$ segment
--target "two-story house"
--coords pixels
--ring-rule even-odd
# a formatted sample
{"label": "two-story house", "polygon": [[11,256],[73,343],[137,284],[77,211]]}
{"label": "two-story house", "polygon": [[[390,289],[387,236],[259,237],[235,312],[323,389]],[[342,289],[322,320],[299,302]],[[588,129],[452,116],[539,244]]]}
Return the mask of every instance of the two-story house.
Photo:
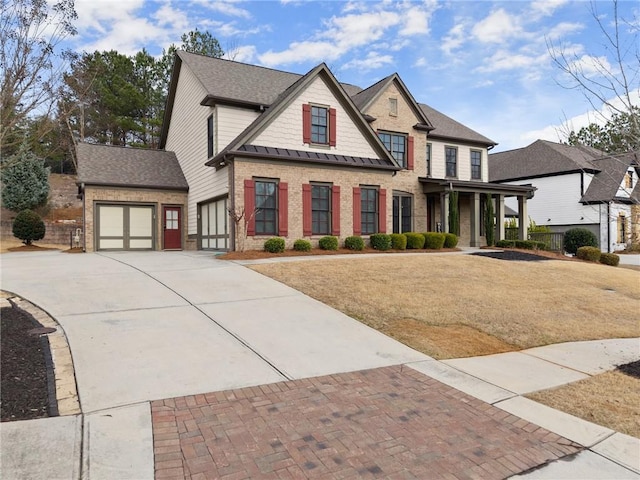
{"label": "two-story house", "polygon": [[[534,189],[527,186],[493,184],[488,181],[487,153],[496,143],[424,104],[418,104],[396,73],[365,89],[338,82],[325,63],[302,75],[178,51],[174,65],[160,145],[165,153],[175,155],[188,185],[187,200],[175,222],[183,231],[184,247],[203,249],[261,249],[268,237],[283,236],[289,248],[300,237],[315,242],[324,235],[348,236],[411,231],[449,231],[449,193],[458,192],[461,245],[482,245],[482,203],[487,192],[495,199],[498,219],[504,218],[504,198],[517,197],[526,218],[526,201]],[[79,179],[82,183],[82,164],[93,161],[87,156],[79,161]],[[164,248],[160,237],[153,248]],[[158,222],[167,222],[167,216],[158,215]],[[502,221],[496,222],[500,239]],[[86,249],[101,247],[95,242]]]}
{"label": "two-story house", "polygon": [[[599,239],[601,250],[607,252],[624,249],[635,231],[637,236],[640,222],[638,206],[640,202],[639,167],[638,151],[613,156],[589,147],[565,145],[543,140],[538,140],[526,147],[489,155],[491,181],[514,185],[534,185],[537,189],[535,197],[529,202],[528,215],[536,224],[549,226],[554,232],[563,232],[571,228],[580,227],[591,230]],[[508,199],[507,205],[517,210],[517,205]]]}

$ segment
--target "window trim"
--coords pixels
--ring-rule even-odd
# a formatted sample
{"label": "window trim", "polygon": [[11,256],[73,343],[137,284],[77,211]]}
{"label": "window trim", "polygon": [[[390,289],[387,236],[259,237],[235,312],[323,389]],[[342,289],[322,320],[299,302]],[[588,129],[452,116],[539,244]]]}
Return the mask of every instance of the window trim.
{"label": "window trim", "polygon": [[395,97],[389,97],[389,115],[392,116],[397,117],[398,115],[398,99]]}
{"label": "window trim", "polygon": [[[472,149],[470,151],[470,156],[471,180],[477,180],[482,181],[482,150]],[[474,160],[473,156],[476,152],[479,156],[479,162],[477,166],[478,172],[478,177],[474,176],[474,167],[476,167],[473,162]]]}
{"label": "window trim", "polygon": [[[333,184],[324,182],[310,182],[311,190],[311,235],[332,235],[332,230],[333,214],[332,210],[333,200]],[[328,190],[327,205],[327,210],[318,210],[313,208],[314,192],[314,188],[325,188]],[[326,232],[314,229],[315,223],[314,218],[314,211],[327,212]]]}
{"label": "window trim", "polygon": [[[254,187],[254,203],[256,211],[253,217],[255,236],[279,235],[279,180],[280,179],[266,178],[257,178],[253,177]],[[275,188],[273,193],[275,206],[272,208],[260,208],[258,205],[258,183],[266,183],[273,184]],[[261,223],[265,224],[265,220],[260,220],[259,216],[262,210],[270,210],[274,211],[274,221],[273,219],[274,226],[273,231],[259,231],[257,226]]]}
{"label": "window trim", "polygon": [[[446,145],[445,148],[445,178],[458,178],[458,170],[457,166],[458,160],[458,148],[454,146],[450,146]],[[449,164],[450,164],[447,153],[450,150],[455,152],[455,162],[453,163],[454,169],[454,174],[449,176]]]}
{"label": "window trim", "polygon": [[[360,216],[361,220],[360,231],[362,235],[371,235],[379,232],[379,202],[380,188],[376,186],[364,185],[360,185]],[[363,208],[363,204],[365,195],[365,191],[370,192],[374,192],[374,198],[371,200],[367,199],[367,203],[373,202],[373,211],[365,211]],[[373,222],[365,221],[365,213],[369,215],[373,215]],[[365,228],[365,225],[373,224],[372,232]]]}
{"label": "window trim", "polygon": [[[383,130],[378,130],[377,133],[380,140],[385,147],[400,166],[402,169],[409,170],[409,135],[405,133]],[[398,160],[395,155],[393,149],[393,137],[400,137],[404,139],[404,148],[402,161]],[[387,147],[387,145],[381,135],[389,135],[389,144],[391,148]]]}
{"label": "window trim", "polygon": [[[329,106],[325,105],[310,103],[310,144],[315,145],[328,146],[330,143],[330,110]],[[320,109],[324,110],[325,114],[325,122],[326,122],[324,126],[314,124],[314,109]],[[314,126],[324,127],[324,133],[326,141],[322,142],[318,141],[314,141]]]}

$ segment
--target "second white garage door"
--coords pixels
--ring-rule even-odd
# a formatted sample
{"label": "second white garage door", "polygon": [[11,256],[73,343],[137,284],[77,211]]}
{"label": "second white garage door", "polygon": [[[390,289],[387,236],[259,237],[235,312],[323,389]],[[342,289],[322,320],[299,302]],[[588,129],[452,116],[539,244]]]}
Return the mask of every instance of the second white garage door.
{"label": "second white garage door", "polygon": [[96,216],[97,229],[96,250],[152,250],[154,246],[154,207],[145,205],[98,204]]}

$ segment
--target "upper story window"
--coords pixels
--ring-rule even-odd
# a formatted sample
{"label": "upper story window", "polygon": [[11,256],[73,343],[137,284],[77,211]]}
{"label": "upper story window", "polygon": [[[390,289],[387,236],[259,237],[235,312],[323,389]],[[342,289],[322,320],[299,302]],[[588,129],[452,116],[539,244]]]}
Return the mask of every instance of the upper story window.
{"label": "upper story window", "polygon": [[457,177],[457,148],[453,147],[445,147],[446,172],[446,177]]}
{"label": "upper story window", "polygon": [[431,143],[427,143],[426,148],[426,174],[429,178],[431,175],[432,153],[432,145]]}
{"label": "upper story window", "polygon": [[303,104],[303,143],[307,144],[320,145],[336,146],[336,131],[337,127],[336,116],[336,109],[318,105],[307,104]]}
{"label": "upper story window", "polygon": [[213,114],[208,117],[207,122],[207,152],[208,158],[213,157],[214,153],[214,118]]}
{"label": "upper story window", "polygon": [[396,98],[389,98],[389,114],[392,116],[397,116],[398,114],[398,103]]}
{"label": "upper story window", "polygon": [[387,132],[378,132],[379,137],[387,149],[402,168],[408,168],[407,159],[407,135]]}
{"label": "upper story window", "polygon": [[481,165],[482,157],[482,152],[475,150],[471,150],[470,154],[471,158],[471,180],[482,180],[482,163]]}
{"label": "upper story window", "polygon": [[311,143],[320,144],[328,144],[328,109],[324,107],[312,106],[311,109]]}

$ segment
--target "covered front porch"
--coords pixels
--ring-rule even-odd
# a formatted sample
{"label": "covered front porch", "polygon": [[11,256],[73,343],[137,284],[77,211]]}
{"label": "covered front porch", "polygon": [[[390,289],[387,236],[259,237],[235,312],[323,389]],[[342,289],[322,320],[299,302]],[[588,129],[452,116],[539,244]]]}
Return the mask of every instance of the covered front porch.
{"label": "covered front porch", "polygon": [[428,212],[428,229],[450,232],[450,197],[452,193],[457,192],[460,230],[460,244],[472,247],[479,247],[485,245],[484,208],[487,194],[491,195],[494,207],[495,223],[495,241],[505,239],[505,207],[504,198],[509,197],[518,197],[518,222],[519,228],[518,239],[527,240],[529,222],[527,210],[527,200],[533,197],[536,188],[532,186],[518,186],[484,182],[476,182],[420,177],[419,181],[427,198]]}

